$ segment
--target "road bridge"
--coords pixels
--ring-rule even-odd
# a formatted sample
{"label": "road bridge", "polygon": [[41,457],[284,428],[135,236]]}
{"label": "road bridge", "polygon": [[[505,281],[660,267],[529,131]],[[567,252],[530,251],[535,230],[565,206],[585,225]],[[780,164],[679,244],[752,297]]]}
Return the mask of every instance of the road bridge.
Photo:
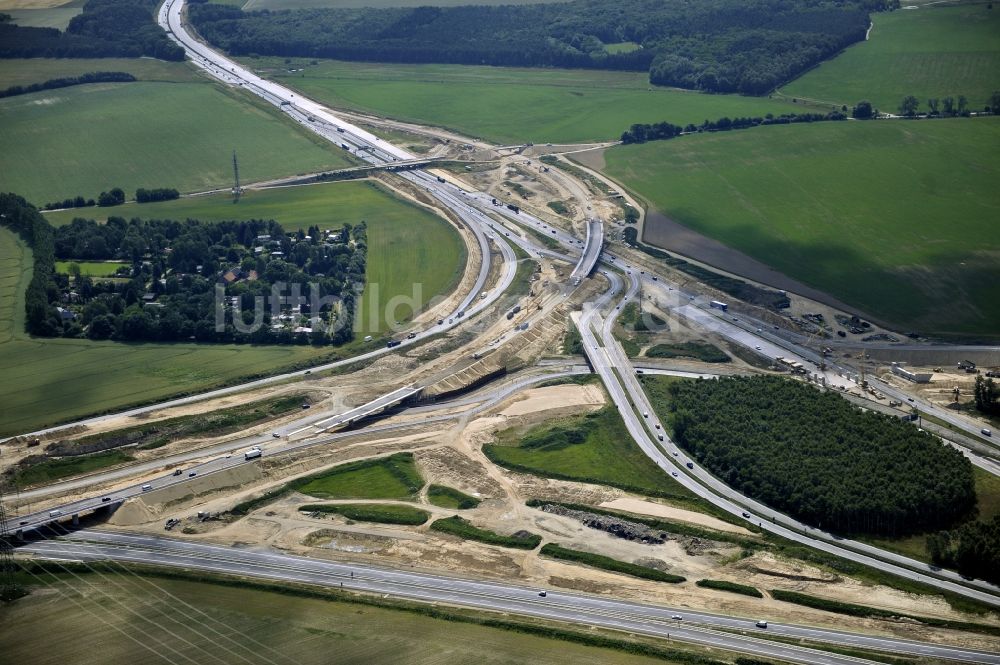
{"label": "road bridge", "polygon": [[[326,417],[311,423],[309,423],[283,434],[281,430],[275,431],[276,435],[289,437],[308,431],[313,433],[324,432],[339,427],[347,427],[371,416],[401,404],[419,394],[422,388],[412,385],[403,387],[379,397],[365,404],[350,410],[344,413]],[[294,424],[303,425],[301,420]]]}
{"label": "road bridge", "polygon": [[588,221],[586,242],[581,256],[570,276],[570,281],[573,285],[577,285],[583,279],[589,276],[593,270],[598,260],[602,250],[604,241],[604,228],[602,222],[595,218]]}

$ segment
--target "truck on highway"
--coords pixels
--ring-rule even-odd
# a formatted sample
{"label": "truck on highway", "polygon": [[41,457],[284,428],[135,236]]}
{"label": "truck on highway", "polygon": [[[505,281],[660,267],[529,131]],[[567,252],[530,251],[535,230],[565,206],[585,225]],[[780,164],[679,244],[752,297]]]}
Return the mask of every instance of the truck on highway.
{"label": "truck on highway", "polygon": [[728,312],[728,304],[717,300],[712,300],[710,303],[710,307],[713,308],[718,309],[724,312]]}
{"label": "truck on highway", "polygon": [[507,204],[507,208],[511,210],[513,212],[519,214],[519,207],[513,204]]}
{"label": "truck on highway", "polygon": [[346,150],[350,150],[350,148],[346,143],[342,143],[341,145],[342,149]]}
{"label": "truck on highway", "polygon": [[249,460],[259,458],[262,456],[262,450],[258,447],[253,447],[248,450],[244,453],[245,460]]}
{"label": "truck on highway", "polygon": [[394,340],[390,340],[387,344],[387,348],[393,348],[400,345],[402,341]]}
{"label": "truck on highway", "polygon": [[444,183],[446,182],[445,178],[441,177],[442,176],[437,176],[437,178],[436,178],[439,183]]}

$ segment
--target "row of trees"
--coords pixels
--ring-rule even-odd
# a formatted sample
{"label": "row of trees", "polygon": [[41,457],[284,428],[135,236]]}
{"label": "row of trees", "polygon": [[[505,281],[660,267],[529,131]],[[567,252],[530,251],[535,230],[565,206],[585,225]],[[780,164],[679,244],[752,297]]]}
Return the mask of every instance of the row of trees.
{"label": "row of trees", "polygon": [[1000,583],[1000,516],[995,516],[990,522],[969,522],[952,531],[943,531],[929,536],[927,540],[928,550],[933,561],[939,565],[955,568],[963,575],[984,580],[996,584]]}
{"label": "row of trees", "polygon": [[[47,203],[43,206],[43,210],[51,210],[90,207],[97,205],[104,207],[111,207],[125,203],[125,192],[120,188],[112,188],[111,190],[100,194],[97,200],[92,198],[88,199],[81,195],[59,201]],[[173,200],[180,197],[179,191],[174,188],[156,188],[150,189],[140,188],[135,191],[135,200],[139,203]]]}
{"label": "row of trees", "polygon": [[54,236],[52,228],[37,210],[18,195],[4,192],[0,197],[0,224],[19,234],[26,244],[33,249],[33,273],[25,294],[26,330],[30,335],[51,336],[61,334],[62,323],[55,309],[49,304],[59,297],[60,291],[55,279]]}
{"label": "row of trees", "polygon": [[803,521],[831,531],[896,536],[948,528],[974,511],[976,499],[971,464],[962,454],[915,427],[890,416],[860,410],[836,394],[775,376],[676,382],[670,385],[670,419],[678,444],[729,486]]}
{"label": "row of trees", "polygon": [[[573,67],[649,71],[651,83],[721,92],[764,93],[865,36],[870,12],[897,7],[897,0],[699,0],[623,0],[613,3],[597,0],[522,5],[357,9],[312,9],[244,12],[236,7],[201,0],[189,8],[192,22],[204,38],[236,55],[253,54],[372,61]],[[640,48],[613,54],[606,44],[633,42]]]}
{"label": "row of trees", "polygon": [[[927,110],[926,115],[930,117],[944,117],[969,116],[971,112],[967,99],[964,95],[960,95],[956,98],[949,95],[943,98],[931,98],[927,100]],[[898,108],[899,115],[912,118],[920,114],[920,100],[912,95],[908,95],[901,102]],[[852,117],[859,119],[870,119],[879,117],[879,111],[873,107],[870,101],[862,100],[852,109]],[[993,91],[983,110],[988,113],[1000,114],[1000,91]]]}
{"label": "row of trees", "polygon": [[724,117],[713,122],[706,120],[700,125],[689,124],[683,127],[667,122],[648,124],[634,124],[620,136],[623,144],[642,143],[654,140],[667,140],[683,134],[734,130],[767,125],[846,120],[846,115],[838,110],[826,114],[812,113],[774,115],[770,113],[763,117],[740,117],[734,118]]}
{"label": "row of trees", "polygon": [[80,14],[72,18],[66,30],[62,32],[53,28],[22,27],[8,21],[0,21],[0,58],[21,58],[52,57],[71,58],[136,57],[145,56],[181,62],[184,58],[184,50],[168,38],[166,34],[155,22],[154,12],[159,0],[87,0]]}
{"label": "row of trees", "polygon": [[150,189],[138,188],[135,193],[135,198],[138,203],[156,202],[161,201],[174,200],[179,198],[180,194],[178,190],[173,188],[158,188]]}
{"label": "row of trees", "polygon": [[74,77],[64,77],[48,80],[42,83],[31,84],[26,86],[18,85],[11,86],[0,92],[0,98],[32,93],[52,89],[67,87],[84,84],[108,82],[133,82],[137,80],[132,74],[124,72],[93,72]]}

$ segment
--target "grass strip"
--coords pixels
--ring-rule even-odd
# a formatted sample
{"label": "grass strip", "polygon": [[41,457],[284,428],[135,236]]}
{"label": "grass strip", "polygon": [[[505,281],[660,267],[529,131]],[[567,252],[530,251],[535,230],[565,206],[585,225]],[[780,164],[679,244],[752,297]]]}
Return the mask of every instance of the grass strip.
{"label": "grass strip", "polygon": [[362,460],[338,466],[331,469],[295,480],[285,486],[290,489],[321,498],[332,499],[371,498],[405,499],[422,489],[424,483],[415,465],[412,453],[404,452],[380,458]]}
{"label": "grass strip", "polygon": [[882,619],[908,619],[930,626],[968,631],[994,636],[1000,636],[1000,627],[992,626],[970,622],[965,622],[903,614],[898,612],[822,598],[792,591],[780,590],[771,590],[770,594],[776,599],[825,611],[859,617]]}
{"label": "grass strip", "polygon": [[725,363],[730,362],[729,356],[717,347],[709,343],[690,341],[676,344],[660,344],[653,346],[646,351],[646,357],[655,358],[690,358],[709,363]]}
{"label": "grass strip", "polygon": [[515,535],[507,536],[476,527],[466,520],[458,516],[438,519],[429,526],[433,530],[457,536],[465,539],[478,541],[488,544],[520,549],[531,550],[537,547],[541,542],[541,537],[534,534]]}
{"label": "grass strip", "polygon": [[102,469],[122,463],[134,461],[135,458],[121,451],[106,451],[90,455],[55,459],[48,459],[31,465],[16,472],[15,474],[18,487],[26,487]]}
{"label": "grass strip", "polygon": [[751,586],[720,580],[701,579],[695,583],[699,587],[725,591],[763,599],[763,594],[756,588]]}
{"label": "grass strip", "polygon": [[694,652],[591,633],[584,633],[553,626],[501,619],[411,602],[333,590],[322,589],[307,585],[271,583],[221,574],[200,573],[132,564],[128,566],[105,562],[93,562],[86,564],[67,562],[40,562],[20,563],[21,569],[37,574],[62,575],[68,570],[78,574],[99,572],[121,574],[123,568],[134,573],[158,578],[197,582],[276,593],[288,596],[341,602],[404,611],[433,618],[507,630],[518,633],[562,640],[584,645],[617,650],[626,653],[646,656],[684,665],[726,665],[726,661],[717,660]]}
{"label": "grass strip", "polygon": [[684,577],[667,573],[648,567],[625,562],[606,556],[565,548],[552,543],[548,543],[540,549],[540,554],[562,560],[574,562],[609,571],[616,572],[639,578],[668,583],[680,583],[686,581]]}
{"label": "grass strip", "polygon": [[445,508],[451,508],[463,510],[475,508],[481,503],[481,500],[450,487],[435,484],[431,484],[428,489],[427,494],[430,503],[437,506]]}
{"label": "grass strip", "polygon": [[301,506],[297,509],[302,512],[314,512],[340,514],[347,519],[361,521],[390,524],[413,525],[422,525],[431,517],[429,512],[409,506],[390,504],[310,504]]}

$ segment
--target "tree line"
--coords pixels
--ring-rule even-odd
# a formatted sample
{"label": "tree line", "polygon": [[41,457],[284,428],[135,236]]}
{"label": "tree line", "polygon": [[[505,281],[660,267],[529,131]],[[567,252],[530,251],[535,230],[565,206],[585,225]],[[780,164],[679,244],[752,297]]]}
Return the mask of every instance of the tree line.
{"label": "tree line", "polygon": [[769,113],[763,117],[740,117],[734,118],[724,117],[714,121],[705,120],[701,125],[689,124],[683,127],[667,122],[648,124],[634,124],[622,134],[620,139],[623,144],[642,143],[655,140],[667,140],[685,134],[736,130],[767,125],[837,121],[845,120],[847,116],[839,111],[833,111],[825,114],[811,113],[773,115]]}
{"label": "tree line", "polygon": [[[111,207],[123,204],[126,200],[124,190],[116,187],[108,191],[101,192],[97,200],[92,198],[88,199],[80,195],[62,200],[45,204],[41,209],[45,210],[52,210],[98,206],[105,207]],[[151,189],[139,188],[135,191],[135,199],[137,203],[143,203],[173,200],[180,198],[180,192],[174,188],[155,188]]]}
{"label": "tree line", "polygon": [[984,580],[996,584],[1000,583],[1000,514],[987,522],[970,521],[953,530],[939,532],[928,537],[927,546],[933,562],[939,565],[955,568],[960,574]]}
{"label": "tree line", "polygon": [[0,224],[19,234],[25,243],[32,249],[33,257],[32,277],[25,292],[26,332],[32,335],[54,336],[62,332],[62,324],[56,311],[49,303],[59,296],[59,288],[55,280],[54,230],[37,210],[20,196],[10,193],[0,193]]}
{"label": "tree line", "polygon": [[87,0],[80,14],[73,17],[65,31],[49,28],[19,26],[7,20],[0,22],[0,58],[90,58],[147,56],[165,60],[180,61],[184,59],[184,49],[172,42],[155,22],[154,13],[159,0]]}
{"label": "tree line", "polygon": [[982,413],[990,415],[1000,415],[1000,386],[997,386],[993,378],[989,377],[984,379],[982,376],[977,376],[975,381],[974,392],[974,402],[976,409]]}
{"label": "tree line", "polygon": [[778,377],[760,376],[674,382],[669,387],[669,420],[678,444],[721,480],[746,495],[815,526],[836,532],[898,536],[948,528],[974,511],[976,500],[971,463],[958,451],[947,446],[933,436],[897,418],[857,408],[837,394]]}
{"label": "tree line", "polygon": [[[190,20],[204,38],[234,55],[266,55],[385,62],[567,67],[648,71],[651,83],[717,92],[765,93],[855,42],[863,40],[869,24],[869,12],[898,8],[898,0],[745,0],[622,0],[613,4],[600,0],[574,0],[564,3],[518,5],[360,9],[336,8],[244,12],[237,7],[198,0],[189,9]],[[606,45],[630,41],[638,47],[626,52],[612,52]]]}
{"label": "tree line", "polygon": [[83,84],[107,82],[133,82],[137,80],[132,74],[124,72],[93,72],[74,77],[64,77],[48,80],[42,83],[37,83],[24,86],[20,85],[11,86],[0,92],[0,98],[8,97]]}

